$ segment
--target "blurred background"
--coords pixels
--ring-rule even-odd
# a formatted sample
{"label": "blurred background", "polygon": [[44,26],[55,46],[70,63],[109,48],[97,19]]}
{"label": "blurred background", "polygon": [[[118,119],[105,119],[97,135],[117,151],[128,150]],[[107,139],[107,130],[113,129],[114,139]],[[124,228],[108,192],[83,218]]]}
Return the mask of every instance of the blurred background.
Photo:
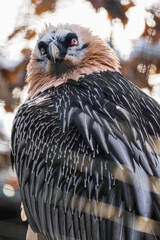
{"label": "blurred background", "polygon": [[13,119],[18,107],[25,99],[27,95],[27,87],[25,83],[26,66],[29,60],[31,51],[35,44],[37,35],[44,27],[46,23],[51,23],[55,25],[62,23],[77,23],[91,28],[93,32],[105,40],[116,52],[121,64],[121,71],[123,75],[160,103],[160,4],[159,0],[1,0],[0,5],[0,102],[0,240],[21,240],[25,239],[27,223],[22,223],[20,216],[20,197],[15,172],[13,172],[10,162],[10,138],[12,123]]}

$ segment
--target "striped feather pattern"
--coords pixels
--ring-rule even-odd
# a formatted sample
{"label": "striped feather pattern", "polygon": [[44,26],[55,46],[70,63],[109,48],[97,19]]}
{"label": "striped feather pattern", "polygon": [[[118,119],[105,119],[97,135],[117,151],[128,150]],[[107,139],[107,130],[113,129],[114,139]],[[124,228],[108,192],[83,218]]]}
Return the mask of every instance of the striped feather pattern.
{"label": "striped feather pattern", "polygon": [[33,230],[41,234],[45,240],[127,240],[155,240],[160,239],[160,163],[159,147],[160,141],[160,107],[155,101],[142,92],[123,77],[120,73],[107,71],[84,76],[77,81],[69,80],[64,84],[41,93],[35,99],[27,101],[20,107],[14,121],[12,135],[12,161],[15,165],[24,207],[28,220]]}

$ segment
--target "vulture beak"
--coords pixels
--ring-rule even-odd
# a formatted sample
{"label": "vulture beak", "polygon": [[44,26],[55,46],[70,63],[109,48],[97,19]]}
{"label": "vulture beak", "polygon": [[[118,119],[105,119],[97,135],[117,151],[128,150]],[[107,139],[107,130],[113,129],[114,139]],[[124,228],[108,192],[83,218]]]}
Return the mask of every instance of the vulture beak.
{"label": "vulture beak", "polygon": [[48,49],[50,60],[53,60],[54,64],[59,57],[60,53],[60,52],[59,48],[52,42],[49,44],[49,47]]}

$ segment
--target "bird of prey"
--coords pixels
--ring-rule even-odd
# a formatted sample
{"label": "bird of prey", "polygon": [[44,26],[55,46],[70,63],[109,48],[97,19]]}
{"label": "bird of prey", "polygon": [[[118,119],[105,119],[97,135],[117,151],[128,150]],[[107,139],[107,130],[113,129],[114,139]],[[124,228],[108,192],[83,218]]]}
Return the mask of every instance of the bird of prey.
{"label": "bird of prey", "polygon": [[160,108],[159,104],[135,86],[120,73],[118,61],[112,49],[102,40],[88,29],[78,25],[65,24],[55,27],[51,25],[45,27],[45,29],[40,35],[27,68],[28,98],[20,107],[15,117],[12,132],[12,152],[11,157],[17,173],[21,196],[26,216],[32,230],[37,233],[45,240],[160,240]]}

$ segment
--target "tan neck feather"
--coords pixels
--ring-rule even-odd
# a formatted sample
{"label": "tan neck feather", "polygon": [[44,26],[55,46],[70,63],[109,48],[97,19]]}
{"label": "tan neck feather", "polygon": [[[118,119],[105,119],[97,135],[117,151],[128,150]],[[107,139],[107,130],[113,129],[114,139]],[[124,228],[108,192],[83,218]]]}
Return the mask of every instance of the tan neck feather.
{"label": "tan neck feather", "polygon": [[28,100],[29,98],[33,98],[36,96],[41,92],[54,86],[55,87],[65,82],[69,79],[71,79],[78,80],[81,75],[86,74],[90,74],[94,72],[107,71],[107,70],[114,71],[119,71],[119,64],[118,60],[115,55],[114,51],[98,37],[94,36],[93,35],[92,43],[88,47],[85,57],[80,63],[75,64],[75,68],[76,69],[71,72],[66,73],[62,75],[58,78],[57,77],[50,74],[47,74],[40,66],[40,65],[35,62],[35,53],[33,52],[32,56],[27,68],[27,77],[26,81],[27,81],[29,85],[28,96]]}

